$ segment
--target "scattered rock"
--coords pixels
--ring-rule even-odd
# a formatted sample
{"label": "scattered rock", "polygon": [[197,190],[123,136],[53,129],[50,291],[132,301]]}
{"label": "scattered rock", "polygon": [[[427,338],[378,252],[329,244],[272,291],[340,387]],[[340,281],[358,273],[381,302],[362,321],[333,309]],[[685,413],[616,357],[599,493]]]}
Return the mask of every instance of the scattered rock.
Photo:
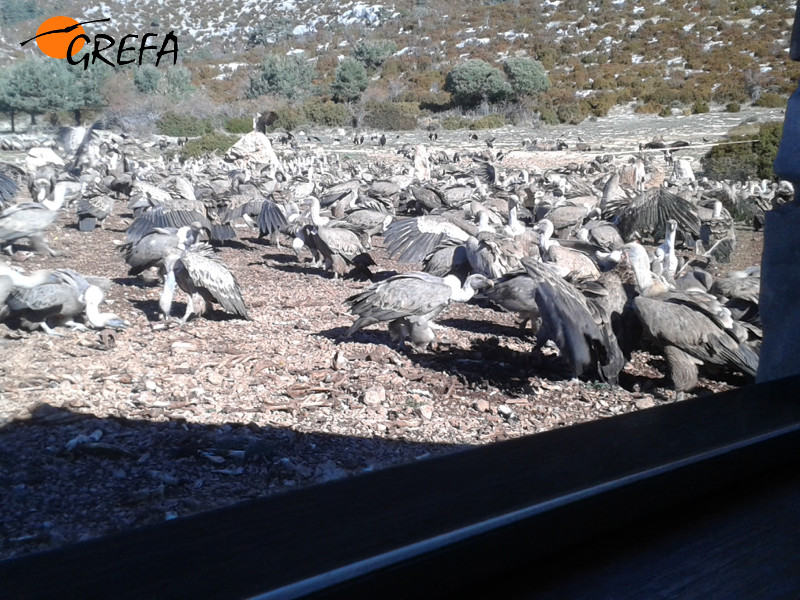
{"label": "scattered rock", "polygon": [[479,412],[484,413],[491,413],[491,405],[487,400],[483,399],[479,399],[473,403],[473,408]]}
{"label": "scattered rock", "polygon": [[368,406],[377,406],[382,404],[386,399],[386,392],[385,388],[379,385],[377,385],[369,388],[365,391],[362,397],[362,402]]}

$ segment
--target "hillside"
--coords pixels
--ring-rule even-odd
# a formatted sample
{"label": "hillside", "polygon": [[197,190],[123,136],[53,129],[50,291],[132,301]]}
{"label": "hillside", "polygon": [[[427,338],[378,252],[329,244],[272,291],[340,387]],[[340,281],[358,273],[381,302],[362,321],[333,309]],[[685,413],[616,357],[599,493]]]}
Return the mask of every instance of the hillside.
{"label": "hillside", "polygon": [[[372,78],[373,97],[437,103],[446,74],[456,63],[476,57],[496,64],[510,57],[530,57],[541,61],[553,85],[546,101],[555,108],[566,99],[593,97],[600,108],[636,99],[656,111],[701,100],[722,103],[756,101],[766,93],[785,95],[794,89],[800,70],[788,60],[788,45],[795,3],[760,4],[755,0],[635,0],[501,1],[434,2],[427,0],[406,0],[383,4],[299,0],[179,1],[143,0],[109,0],[99,3],[77,0],[58,4],[41,0],[2,0],[7,12],[0,23],[0,61],[21,56],[18,40],[27,39],[42,19],[53,14],[68,14],[80,20],[111,17],[109,28],[90,30],[114,35],[176,32],[183,62],[192,69],[193,81],[218,101],[229,100],[242,90],[236,86],[248,77],[247,66],[258,64],[265,53],[289,54],[301,51],[317,67],[317,86],[329,83],[338,61],[350,54],[358,40],[390,40],[397,51]],[[24,5],[31,10],[16,17],[7,8]],[[12,22],[31,13],[35,18]]]}

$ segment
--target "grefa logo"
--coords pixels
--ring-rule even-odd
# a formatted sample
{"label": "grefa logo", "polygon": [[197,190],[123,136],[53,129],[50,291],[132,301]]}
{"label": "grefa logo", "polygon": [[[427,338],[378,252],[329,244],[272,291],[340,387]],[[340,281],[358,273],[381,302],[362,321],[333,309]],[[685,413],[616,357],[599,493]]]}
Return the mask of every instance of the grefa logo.
{"label": "grefa logo", "polygon": [[[99,60],[111,66],[123,65],[135,63],[141,66],[145,50],[158,50],[154,65],[159,66],[160,60],[166,55],[172,54],[173,65],[177,63],[178,53],[178,40],[172,30],[166,35],[160,47],[148,44],[149,39],[158,37],[156,33],[144,33],[137,48],[136,41],[140,38],[136,33],[123,36],[115,51],[116,41],[112,36],[102,33],[97,33],[92,41],[84,30],[83,25],[111,21],[107,18],[80,22],[70,17],[56,16],[44,21],[39,27],[35,36],[21,43],[21,47],[35,40],[40,50],[49,57],[60,59],[66,58],[70,65],[83,65],[84,70]],[[76,60],[75,55],[88,43],[93,42],[93,47]]]}

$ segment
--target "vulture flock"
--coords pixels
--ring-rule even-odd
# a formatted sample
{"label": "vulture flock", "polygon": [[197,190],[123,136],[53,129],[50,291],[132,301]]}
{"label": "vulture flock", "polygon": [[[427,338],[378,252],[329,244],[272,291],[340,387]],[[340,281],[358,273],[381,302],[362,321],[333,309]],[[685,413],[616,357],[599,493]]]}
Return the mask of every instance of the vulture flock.
{"label": "vulture flock", "polygon": [[[355,321],[337,342],[356,339],[361,329],[385,323],[393,344],[411,351],[439,351],[436,320],[451,302],[473,302],[520,315],[519,335],[535,337],[534,353],[546,346],[557,351],[574,377],[616,384],[633,351],[643,349],[664,356],[674,388],[681,393],[696,388],[700,372],[735,372],[751,377],[756,373],[761,334],[758,306],[760,278],[757,266],[715,279],[704,266],[728,261],[737,244],[732,214],[748,214],[757,228],[765,210],[792,197],[793,189],[766,181],[743,184],[694,179],[684,160],[671,161],[675,171],[661,185],[647,184],[657,158],[642,152],[619,157],[602,155],[557,170],[503,169],[500,152],[492,147],[454,152],[423,145],[397,147],[397,160],[359,165],[341,153],[326,153],[309,137],[305,147],[296,135],[279,158],[262,132],[244,136],[262,145],[257,156],[242,152],[182,162],[164,156],[136,159],[136,142],[93,126],[76,135],[74,130],[61,137],[62,162],[32,161],[27,168],[0,164],[0,248],[9,259],[0,259],[0,319],[6,326],[57,334],[60,327],[124,330],[129,324],[116,315],[99,310],[112,281],[64,268],[26,273],[9,262],[26,239],[33,252],[58,256],[66,249],[51,248],[45,236],[65,210],[81,233],[89,235],[115,212],[129,221],[117,252],[132,277],[148,277],[159,284],[161,318],[182,322],[205,315],[213,306],[244,320],[252,318],[236,275],[217,256],[216,250],[246,231],[272,245],[289,247],[300,262],[309,260],[335,280],[357,276],[374,281],[344,301]],[[407,272],[376,273],[375,247],[409,267]],[[186,296],[186,312],[173,316],[173,300],[180,289]],[[30,200],[21,200],[20,187],[27,184]]]}

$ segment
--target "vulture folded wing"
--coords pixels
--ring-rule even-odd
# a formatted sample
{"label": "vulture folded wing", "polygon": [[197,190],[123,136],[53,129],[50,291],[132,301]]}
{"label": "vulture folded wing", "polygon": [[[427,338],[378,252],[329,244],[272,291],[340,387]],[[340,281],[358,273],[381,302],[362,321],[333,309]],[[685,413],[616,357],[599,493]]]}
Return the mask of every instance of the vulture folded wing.
{"label": "vulture folded wing", "polygon": [[205,290],[228,312],[235,314],[249,320],[250,318],[238,283],[231,272],[223,264],[217,260],[207,251],[188,251],[183,253],[180,260],[196,288]]}
{"label": "vulture folded wing", "polygon": [[754,377],[758,364],[758,356],[749,346],[740,343],[704,314],[685,305],[671,303],[640,296],[634,299],[634,306],[640,317],[644,328],[657,343],[678,348],[687,354],[703,362],[737,369]]}

